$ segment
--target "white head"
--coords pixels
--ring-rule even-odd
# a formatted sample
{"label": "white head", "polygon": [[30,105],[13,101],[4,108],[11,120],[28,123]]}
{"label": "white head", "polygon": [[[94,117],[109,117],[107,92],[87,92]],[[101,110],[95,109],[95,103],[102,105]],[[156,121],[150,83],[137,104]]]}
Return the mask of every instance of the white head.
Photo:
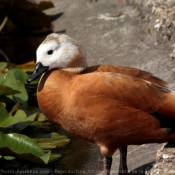
{"label": "white head", "polygon": [[86,56],[86,55],[78,41],[74,40],[66,35],[61,35],[54,33],[49,35],[48,35],[38,48],[37,51],[37,63],[40,62],[44,65],[42,66],[48,66],[48,70],[55,68],[64,69],[66,70],[66,68],[74,68],[72,69],[82,68],[82,69],[87,67]]}
{"label": "white head", "polygon": [[54,33],[49,35],[48,35],[38,48],[37,51],[37,62],[36,67],[34,71],[27,81],[29,83],[37,78],[46,71],[54,68],[63,69],[66,71],[73,72],[80,72],[86,68],[87,67],[86,56],[86,55],[78,41],[74,40],[66,35],[61,35]]}

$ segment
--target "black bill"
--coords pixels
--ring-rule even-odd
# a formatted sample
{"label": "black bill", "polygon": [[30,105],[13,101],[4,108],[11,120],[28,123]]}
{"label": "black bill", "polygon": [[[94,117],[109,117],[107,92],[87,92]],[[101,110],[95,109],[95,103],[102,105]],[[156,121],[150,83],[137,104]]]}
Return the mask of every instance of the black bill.
{"label": "black bill", "polygon": [[36,67],[34,71],[30,77],[27,81],[27,83],[29,83],[34,80],[36,79],[41,75],[48,70],[49,67],[47,66],[42,66],[44,65],[40,62],[39,61],[36,65]]}

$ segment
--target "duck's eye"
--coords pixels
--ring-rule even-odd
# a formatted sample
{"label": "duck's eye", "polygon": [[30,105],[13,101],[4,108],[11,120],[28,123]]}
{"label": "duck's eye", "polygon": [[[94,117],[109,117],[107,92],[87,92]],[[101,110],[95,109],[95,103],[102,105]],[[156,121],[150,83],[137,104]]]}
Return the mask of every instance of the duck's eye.
{"label": "duck's eye", "polygon": [[49,55],[51,55],[53,52],[53,50],[50,50],[46,53]]}

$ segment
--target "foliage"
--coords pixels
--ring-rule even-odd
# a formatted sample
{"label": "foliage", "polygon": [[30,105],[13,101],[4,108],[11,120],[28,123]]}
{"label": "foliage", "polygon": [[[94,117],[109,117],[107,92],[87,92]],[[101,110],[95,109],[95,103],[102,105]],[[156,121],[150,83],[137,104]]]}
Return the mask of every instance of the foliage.
{"label": "foliage", "polygon": [[11,31],[13,30],[15,26],[21,28],[28,30],[26,31],[42,30],[43,28],[47,28],[49,29],[51,25],[51,21],[50,17],[41,11],[49,8],[53,8],[54,6],[52,2],[50,1],[39,2],[41,3],[39,4],[37,4],[33,2],[31,2],[27,0],[1,0],[0,5],[0,19],[2,19],[4,18],[6,24],[7,21],[6,31]]}
{"label": "foliage", "polygon": [[[62,12],[54,15],[48,15],[41,11],[55,7],[51,1],[52,0],[42,1],[38,4],[31,0],[1,0],[0,3],[0,57],[0,61],[7,61],[5,62],[0,62],[0,161],[5,159],[8,160],[12,160],[16,158],[25,159],[33,162],[42,163],[48,163],[48,161],[54,160],[60,157],[60,154],[55,154],[51,153],[51,149],[63,146],[69,143],[69,139],[65,136],[60,135],[56,133],[52,133],[49,129],[52,124],[50,123],[40,111],[37,105],[36,96],[36,91],[38,80],[34,81],[29,85],[25,83],[28,77],[27,72],[33,71],[35,64],[32,60],[34,59],[36,49],[47,33],[52,32],[52,21],[58,18],[63,14]],[[47,133],[39,133],[37,128],[48,127]],[[17,65],[9,62],[22,63],[24,64]],[[36,132],[31,136],[32,131]]]}
{"label": "foliage", "polygon": [[13,157],[16,157],[26,159],[26,158],[31,161],[41,163],[41,159],[44,163],[48,163],[49,160],[52,160],[60,157],[60,154],[52,154],[49,150],[57,147],[63,146],[69,143],[69,139],[65,136],[55,133],[47,134],[37,135],[37,133],[33,136],[36,138],[30,138],[30,132],[26,136],[22,132],[29,128],[35,128],[36,126],[51,125],[51,124],[36,107],[28,107],[29,97],[28,93],[31,92],[32,86],[36,92],[36,87],[37,81],[34,82],[33,85],[28,86],[25,84],[28,77],[27,73],[24,71],[32,69],[34,67],[34,63],[32,62],[21,65],[8,64],[5,62],[0,62],[0,155],[5,158],[10,159]]}
{"label": "foliage", "polygon": [[[42,11],[54,7],[52,0],[42,1],[38,1],[41,3],[37,3],[32,0],[0,0],[0,61],[4,61],[16,63],[21,64],[35,59],[35,52],[38,46],[43,40],[45,36],[53,31],[53,25],[52,22],[62,16],[63,12],[56,13],[51,15],[46,14]],[[60,32],[65,32],[62,29]],[[55,33],[60,31],[54,31]]]}

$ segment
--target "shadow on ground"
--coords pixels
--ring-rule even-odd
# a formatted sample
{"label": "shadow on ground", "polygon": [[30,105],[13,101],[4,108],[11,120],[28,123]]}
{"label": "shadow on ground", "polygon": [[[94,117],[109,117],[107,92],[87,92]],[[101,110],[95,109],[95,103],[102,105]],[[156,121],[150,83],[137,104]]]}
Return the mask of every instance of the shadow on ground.
{"label": "shadow on ground", "polygon": [[130,175],[145,175],[145,172],[150,170],[155,162],[155,161],[148,163],[139,167],[135,169],[128,173],[130,173]]}

